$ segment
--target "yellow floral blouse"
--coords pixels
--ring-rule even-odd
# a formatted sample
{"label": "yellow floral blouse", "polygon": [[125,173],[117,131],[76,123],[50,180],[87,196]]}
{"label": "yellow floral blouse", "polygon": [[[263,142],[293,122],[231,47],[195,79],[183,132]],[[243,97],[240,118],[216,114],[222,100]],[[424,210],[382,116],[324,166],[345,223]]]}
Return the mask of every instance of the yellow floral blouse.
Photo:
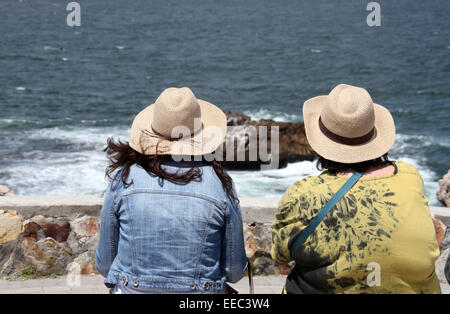
{"label": "yellow floral blouse", "polygon": [[[295,255],[295,268],[287,278],[286,287],[288,293],[440,293],[440,285],[435,273],[434,261],[439,257],[439,250],[428,204],[428,200],[424,195],[422,178],[414,166],[401,162],[395,162],[396,172],[387,176],[361,178],[328,214]],[[286,191],[279,204],[279,208],[272,226],[272,257],[277,263],[286,264],[292,260],[289,248],[293,239],[304,229],[325,204],[349,178],[325,172],[318,176],[309,177],[296,182]]]}

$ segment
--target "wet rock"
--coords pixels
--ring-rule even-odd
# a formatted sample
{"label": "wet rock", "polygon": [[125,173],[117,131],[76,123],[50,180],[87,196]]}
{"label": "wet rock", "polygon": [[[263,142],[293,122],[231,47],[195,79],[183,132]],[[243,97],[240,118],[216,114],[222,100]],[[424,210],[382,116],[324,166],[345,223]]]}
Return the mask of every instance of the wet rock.
{"label": "wet rock", "polygon": [[20,217],[18,216],[16,211],[6,211],[0,210],[0,244],[15,240],[18,238],[22,230],[22,222]]}
{"label": "wet rock", "polygon": [[[262,164],[271,163],[270,158],[272,144],[275,148],[278,142],[278,162],[276,166],[278,168],[286,167],[287,163],[305,160],[313,160],[316,155],[310,146],[307,141],[303,122],[280,122],[269,119],[265,119],[254,121],[250,117],[225,110],[228,128],[227,133],[223,147],[223,164],[227,169],[240,170],[259,170]],[[278,127],[279,133],[279,140],[272,139],[272,127]],[[227,147],[232,148],[233,152],[228,154],[235,158],[231,161],[227,160]],[[267,146],[260,146],[261,140],[267,137]],[[256,150],[256,156],[251,152]],[[239,160],[240,155],[244,157]]]}
{"label": "wet rock", "polygon": [[436,194],[437,198],[444,206],[449,207],[450,207],[450,169],[447,174],[441,179],[438,181],[439,185],[439,189]]}

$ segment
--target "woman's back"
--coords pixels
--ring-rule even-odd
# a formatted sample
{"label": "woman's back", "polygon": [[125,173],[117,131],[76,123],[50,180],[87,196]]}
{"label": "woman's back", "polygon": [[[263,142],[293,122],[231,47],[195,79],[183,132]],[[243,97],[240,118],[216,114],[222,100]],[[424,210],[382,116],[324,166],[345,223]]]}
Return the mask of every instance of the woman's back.
{"label": "woman's back", "polygon": [[[246,260],[244,248],[241,244],[243,236],[242,231],[242,220],[238,203],[228,196],[212,167],[205,163],[179,163],[173,162],[163,166],[166,172],[171,173],[188,170],[195,165],[203,172],[201,178],[182,184],[171,182],[150,174],[138,165],[131,166],[127,181],[133,183],[126,187],[119,178],[120,171],[110,185],[105,200],[105,207],[111,202],[111,211],[102,210],[102,219],[109,219],[105,215],[115,215],[111,222],[117,232],[112,237],[117,239],[114,257],[110,264],[101,260],[104,255],[105,248],[99,247],[97,257],[97,264],[109,283],[114,284],[118,282],[125,286],[171,292],[217,292],[224,291],[226,281],[234,282],[240,279],[246,267]],[[99,243],[105,243],[101,238]],[[103,238],[109,237],[104,233]],[[234,256],[229,252],[234,251]]]}
{"label": "woman's back", "polygon": [[[428,206],[428,201],[423,192],[423,182],[417,170],[412,166],[398,161],[396,173],[377,177],[364,177],[354,186],[325,218],[296,254],[296,267],[287,280],[286,287],[290,292],[359,293],[387,292],[400,293],[440,293],[440,286],[434,271],[434,261],[440,256]],[[296,183],[290,187],[282,199],[273,227],[273,236],[272,256],[276,261],[285,263],[291,260],[288,241],[293,239],[295,234],[304,229],[315,215],[346,181],[346,177],[326,172],[317,177],[310,177]]]}
{"label": "woman's back", "polygon": [[231,177],[223,169],[214,152],[224,143],[227,127],[226,114],[213,104],[197,98],[188,87],[165,89],[154,103],[141,110],[134,119],[130,131],[130,138],[128,142],[108,140],[106,150],[109,162],[105,173],[111,180],[106,193],[101,219],[100,236],[96,257],[97,270],[106,277],[105,284],[116,287],[116,292],[123,291],[128,293],[225,292],[227,282],[236,282],[241,279],[247,266],[243,234],[243,224],[238,201]]}

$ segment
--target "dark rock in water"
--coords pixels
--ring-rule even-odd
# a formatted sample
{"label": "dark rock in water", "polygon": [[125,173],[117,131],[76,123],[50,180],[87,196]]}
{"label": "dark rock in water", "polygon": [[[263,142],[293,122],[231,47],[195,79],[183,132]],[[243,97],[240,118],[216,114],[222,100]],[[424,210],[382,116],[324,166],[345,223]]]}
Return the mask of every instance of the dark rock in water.
{"label": "dark rock in water", "polygon": [[[284,168],[289,163],[307,160],[312,160],[317,156],[310,146],[307,141],[303,122],[280,122],[269,119],[264,119],[256,121],[245,115],[242,115],[226,110],[228,130],[227,134],[223,147],[223,163],[226,169],[233,170],[255,170],[275,168]],[[234,152],[227,154],[227,149]],[[231,162],[229,156],[233,156]]]}

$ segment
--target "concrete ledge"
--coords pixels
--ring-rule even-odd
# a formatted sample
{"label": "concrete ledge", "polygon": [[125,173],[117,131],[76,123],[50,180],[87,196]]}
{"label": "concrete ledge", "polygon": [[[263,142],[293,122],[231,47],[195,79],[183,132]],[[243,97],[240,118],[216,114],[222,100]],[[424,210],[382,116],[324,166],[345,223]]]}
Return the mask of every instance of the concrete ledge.
{"label": "concrete ledge", "polygon": [[[8,196],[0,197],[0,209],[5,210],[15,210],[21,215],[23,219],[28,219],[36,215],[42,215],[54,217],[72,217],[78,214],[94,216],[100,216],[101,209],[103,205],[103,197],[96,195],[17,195],[13,196]],[[258,222],[267,223],[271,223],[274,219],[278,206],[279,198],[274,198],[240,197],[240,203],[244,222],[249,223]],[[450,208],[430,206],[432,216],[442,221],[445,225],[450,226]]]}
{"label": "concrete ledge", "polygon": [[[100,216],[101,209],[103,205],[103,197],[95,195],[17,195],[11,196],[0,197],[0,209],[5,210],[16,210],[23,219],[28,219],[36,215],[43,215],[53,217],[72,217],[78,214],[94,216]],[[244,222],[265,222],[269,223],[273,221],[279,200],[276,198],[241,198],[240,201]]]}
{"label": "concrete ledge", "polygon": [[433,217],[434,218],[438,219],[444,223],[447,227],[450,227],[450,208],[444,207],[442,207],[430,206],[430,210]]}
{"label": "concrete ledge", "polygon": [[100,214],[103,203],[103,198],[96,195],[25,195],[10,196],[0,197],[0,209],[7,210],[16,210],[23,219],[28,219],[36,215],[43,215],[53,217],[71,217],[75,214],[80,213],[93,216],[99,216]]}
{"label": "concrete ledge", "polygon": [[278,198],[240,198],[240,203],[243,219],[244,222],[249,223],[257,222],[264,223],[271,223],[274,219],[275,214],[278,208],[278,204],[279,200]]}

